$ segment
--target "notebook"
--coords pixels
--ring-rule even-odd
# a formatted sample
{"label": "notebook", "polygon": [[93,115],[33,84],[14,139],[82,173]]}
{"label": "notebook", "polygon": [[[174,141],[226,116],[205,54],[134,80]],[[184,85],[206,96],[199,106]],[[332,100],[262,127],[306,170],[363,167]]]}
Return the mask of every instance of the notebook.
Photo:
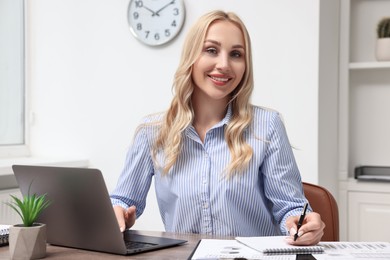
{"label": "notebook", "polygon": [[[99,169],[83,168],[13,165],[13,170],[22,194],[26,195],[32,181],[30,193],[39,195],[46,194],[52,205],[43,211],[38,221],[47,225],[47,242],[54,245],[125,255],[165,248],[182,244],[188,241],[161,237],[140,235],[133,231],[127,230],[122,234],[119,229],[102,173]],[[133,245],[127,248],[125,245]]]}
{"label": "notebook", "polygon": [[268,237],[236,237],[235,239],[241,243],[264,254],[313,254],[318,254],[324,252],[324,247],[316,245],[314,246],[297,246],[288,244],[285,240],[286,236],[270,236]]}
{"label": "notebook", "polygon": [[0,246],[4,246],[9,244],[9,229],[10,225],[4,225],[0,224]]}
{"label": "notebook", "polygon": [[263,254],[238,242],[237,240],[227,239],[201,239],[190,255],[187,260],[204,260],[208,259],[212,260],[217,259],[252,259],[250,260],[264,259]]}

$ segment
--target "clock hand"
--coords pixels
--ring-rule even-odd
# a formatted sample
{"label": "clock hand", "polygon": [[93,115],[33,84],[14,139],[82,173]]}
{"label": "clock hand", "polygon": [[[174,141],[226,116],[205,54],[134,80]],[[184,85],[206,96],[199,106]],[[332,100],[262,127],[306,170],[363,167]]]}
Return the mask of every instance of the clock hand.
{"label": "clock hand", "polygon": [[141,6],[152,13],[152,16],[156,16],[155,15],[159,16],[159,14],[155,12],[151,9],[147,7],[145,5]]}
{"label": "clock hand", "polygon": [[159,13],[164,9],[170,5],[175,3],[175,0],[173,0],[158,10],[155,14],[156,15],[160,16],[159,15]]}

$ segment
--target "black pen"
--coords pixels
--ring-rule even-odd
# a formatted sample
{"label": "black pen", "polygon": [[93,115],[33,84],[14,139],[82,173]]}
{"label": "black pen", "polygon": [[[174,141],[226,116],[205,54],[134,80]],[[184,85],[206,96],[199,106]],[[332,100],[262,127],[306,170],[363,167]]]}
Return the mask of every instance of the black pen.
{"label": "black pen", "polygon": [[307,201],[304,205],[303,209],[298,222],[297,227],[297,231],[295,235],[294,236],[294,240],[295,242],[298,237],[298,232],[303,223],[306,213],[307,207],[308,207],[308,203]]}

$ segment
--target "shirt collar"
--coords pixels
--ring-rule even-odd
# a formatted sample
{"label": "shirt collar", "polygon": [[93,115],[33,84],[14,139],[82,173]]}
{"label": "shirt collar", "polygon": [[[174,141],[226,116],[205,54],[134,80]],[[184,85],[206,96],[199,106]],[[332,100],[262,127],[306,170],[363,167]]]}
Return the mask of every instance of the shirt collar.
{"label": "shirt collar", "polygon": [[232,115],[232,105],[230,102],[227,109],[227,111],[224,118],[219,122],[212,127],[211,129],[214,129],[220,127],[224,125],[226,125],[230,122]]}
{"label": "shirt collar", "polygon": [[227,109],[227,111],[224,118],[212,128],[216,128],[219,127],[223,125],[227,125],[230,121],[232,116],[232,105],[230,102]]}
{"label": "shirt collar", "polygon": [[[213,129],[226,125],[230,122],[232,115],[232,106],[231,102],[228,106],[227,111],[224,118],[218,123],[211,128],[212,129]],[[187,136],[194,138],[197,134],[192,124],[186,129],[185,128],[185,132]]]}

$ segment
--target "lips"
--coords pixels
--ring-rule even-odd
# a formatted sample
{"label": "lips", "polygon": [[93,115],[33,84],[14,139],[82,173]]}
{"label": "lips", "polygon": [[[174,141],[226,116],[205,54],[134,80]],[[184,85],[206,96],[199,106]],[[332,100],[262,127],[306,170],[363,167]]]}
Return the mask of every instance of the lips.
{"label": "lips", "polygon": [[223,85],[227,83],[227,82],[231,80],[231,77],[225,77],[217,76],[209,75],[209,77],[215,84],[219,85]]}

